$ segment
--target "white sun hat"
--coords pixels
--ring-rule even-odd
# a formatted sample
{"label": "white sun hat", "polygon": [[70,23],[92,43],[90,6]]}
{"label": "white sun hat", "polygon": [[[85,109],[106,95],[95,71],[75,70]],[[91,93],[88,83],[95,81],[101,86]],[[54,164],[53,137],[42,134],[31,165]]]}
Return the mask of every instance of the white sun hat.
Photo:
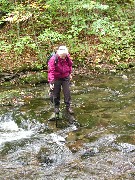
{"label": "white sun hat", "polygon": [[68,55],[68,50],[66,46],[60,46],[57,51],[58,56],[59,55],[63,55],[64,54]]}

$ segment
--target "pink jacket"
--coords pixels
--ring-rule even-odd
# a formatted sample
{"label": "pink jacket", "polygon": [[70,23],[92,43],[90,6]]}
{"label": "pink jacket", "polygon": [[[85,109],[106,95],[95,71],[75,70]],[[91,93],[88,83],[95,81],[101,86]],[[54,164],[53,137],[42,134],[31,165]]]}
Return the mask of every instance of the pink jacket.
{"label": "pink jacket", "polygon": [[69,76],[71,74],[72,70],[72,65],[73,63],[71,59],[70,60],[70,56],[68,53],[68,60],[66,60],[66,57],[64,60],[62,59],[58,56],[58,61],[56,65],[54,62],[56,57],[54,56],[51,57],[48,63],[48,79],[49,83],[53,83],[56,80],[60,78],[64,78]]}

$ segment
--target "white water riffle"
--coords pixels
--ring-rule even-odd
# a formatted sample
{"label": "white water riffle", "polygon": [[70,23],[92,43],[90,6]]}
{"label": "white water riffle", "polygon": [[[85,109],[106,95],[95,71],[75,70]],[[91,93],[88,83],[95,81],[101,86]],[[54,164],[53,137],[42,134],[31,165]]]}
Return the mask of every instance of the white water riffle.
{"label": "white water riffle", "polygon": [[30,137],[34,132],[31,128],[31,130],[25,130],[21,128],[19,128],[17,124],[12,120],[8,120],[10,121],[5,121],[0,123],[0,145],[1,145],[6,142],[10,142],[12,141],[21,139]]}

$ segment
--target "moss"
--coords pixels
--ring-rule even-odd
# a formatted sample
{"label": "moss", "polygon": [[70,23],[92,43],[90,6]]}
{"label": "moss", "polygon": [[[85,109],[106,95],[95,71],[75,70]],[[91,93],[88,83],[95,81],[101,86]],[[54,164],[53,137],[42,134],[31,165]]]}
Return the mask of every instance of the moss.
{"label": "moss", "polygon": [[20,94],[20,91],[19,90],[15,90],[11,89],[13,90],[6,90],[0,93],[0,102],[1,106],[4,105],[2,106],[8,105],[9,106],[13,105],[16,99],[16,96],[17,98]]}
{"label": "moss", "polygon": [[21,77],[19,81],[24,84],[25,83],[34,85],[35,84],[43,83],[43,82],[47,83],[47,73],[45,72],[33,72],[35,73],[30,73],[26,75]]}

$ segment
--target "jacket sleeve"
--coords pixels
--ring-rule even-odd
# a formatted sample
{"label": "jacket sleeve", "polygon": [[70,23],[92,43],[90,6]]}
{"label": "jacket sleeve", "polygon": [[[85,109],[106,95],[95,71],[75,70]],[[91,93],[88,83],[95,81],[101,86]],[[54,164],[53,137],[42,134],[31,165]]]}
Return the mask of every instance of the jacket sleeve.
{"label": "jacket sleeve", "polygon": [[70,57],[70,54],[68,54],[69,62],[69,66],[70,70],[69,72],[71,75],[72,71],[72,68],[73,62]]}
{"label": "jacket sleeve", "polygon": [[49,61],[48,64],[48,79],[49,83],[53,83],[54,81],[54,76],[55,66],[54,62],[55,58],[56,57],[52,56]]}

